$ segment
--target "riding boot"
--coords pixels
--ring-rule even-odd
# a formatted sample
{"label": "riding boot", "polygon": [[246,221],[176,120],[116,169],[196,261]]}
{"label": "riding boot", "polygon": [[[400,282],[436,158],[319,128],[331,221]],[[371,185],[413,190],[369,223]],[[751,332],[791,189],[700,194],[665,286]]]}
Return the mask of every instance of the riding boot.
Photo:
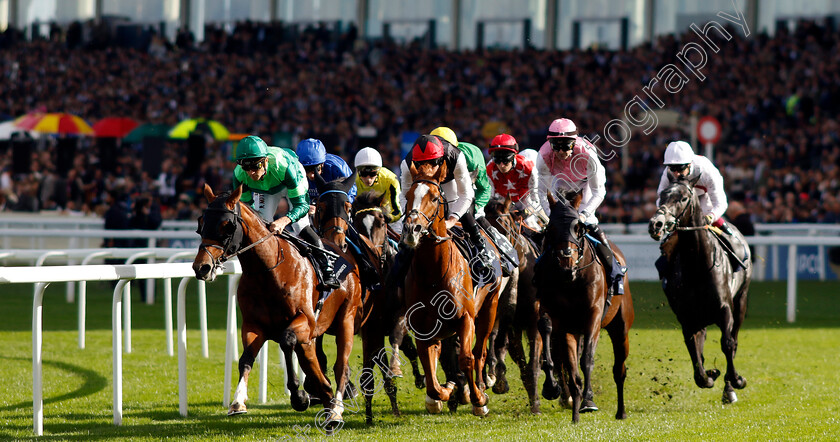
{"label": "riding boot", "polygon": [[324,246],[320,238],[309,225],[301,230],[300,234],[300,238],[312,245],[310,252],[317,265],[316,272],[318,276],[319,282],[316,288],[319,292],[319,298],[315,308],[316,316],[323,305],[326,295],[334,289],[341,286],[335,275],[331,258],[324,252]]}
{"label": "riding boot", "polygon": [[620,265],[614,255],[604,232],[600,229],[598,225],[589,226],[589,234],[598,242],[596,250],[604,266],[605,273],[607,274],[608,290],[606,302],[607,307],[611,304],[611,299],[614,294],[624,295],[622,278],[626,271],[626,267]]}

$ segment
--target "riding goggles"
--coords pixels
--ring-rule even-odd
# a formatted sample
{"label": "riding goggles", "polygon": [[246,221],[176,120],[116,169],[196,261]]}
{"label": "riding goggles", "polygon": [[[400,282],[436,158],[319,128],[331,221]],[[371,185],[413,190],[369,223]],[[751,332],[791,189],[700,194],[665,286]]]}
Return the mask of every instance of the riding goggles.
{"label": "riding goggles", "polygon": [[364,167],[364,166],[358,168],[358,175],[361,177],[373,177],[377,176],[379,172],[379,168],[377,167]]}
{"label": "riding goggles", "polygon": [[576,138],[552,138],[548,140],[552,149],[555,151],[571,151],[573,148],[576,141]]}
{"label": "riding goggles", "polygon": [[250,171],[259,170],[262,165],[263,158],[250,158],[238,160],[237,164],[245,171]]}
{"label": "riding goggles", "polygon": [[679,173],[685,171],[689,166],[689,164],[670,164],[672,165],[668,165],[668,167],[672,173]]}

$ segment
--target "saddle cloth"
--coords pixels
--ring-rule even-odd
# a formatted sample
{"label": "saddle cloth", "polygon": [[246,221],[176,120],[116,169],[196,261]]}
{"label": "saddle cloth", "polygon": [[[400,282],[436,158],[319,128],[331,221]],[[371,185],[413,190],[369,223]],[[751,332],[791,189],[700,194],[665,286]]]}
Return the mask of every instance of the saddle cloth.
{"label": "saddle cloth", "polygon": [[476,287],[483,287],[492,283],[502,275],[501,261],[498,257],[494,258],[492,270],[485,268],[481,263],[478,257],[478,247],[471,242],[468,234],[459,226],[455,226],[449,230],[453,241],[469,264],[471,276]]}

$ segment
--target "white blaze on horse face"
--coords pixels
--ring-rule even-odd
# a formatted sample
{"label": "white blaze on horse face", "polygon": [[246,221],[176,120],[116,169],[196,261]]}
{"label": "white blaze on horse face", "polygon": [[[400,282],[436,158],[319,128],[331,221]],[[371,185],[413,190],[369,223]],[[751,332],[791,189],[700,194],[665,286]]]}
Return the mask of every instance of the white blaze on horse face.
{"label": "white blaze on horse face", "polygon": [[[424,221],[421,217],[416,214],[406,217],[406,224],[410,225],[410,229],[402,231],[403,241],[409,247],[416,247],[420,240],[421,231],[428,226],[420,226],[420,228],[415,228],[419,223]],[[430,189],[429,186],[424,183],[420,183],[414,188],[413,199],[411,203],[411,207],[407,208],[407,213],[414,211],[422,213],[421,208],[424,199],[428,194]]]}
{"label": "white blaze on horse face", "polygon": [[373,230],[374,217],[372,216],[364,216],[366,217],[362,218],[362,223],[366,231],[369,235],[372,234]]}
{"label": "white blaze on horse face", "polygon": [[420,183],[414,190],[414,197],[412,207],[408,210],[415,209],[420,211],[420,207],[422,203],[423,199],[429,192],[429,186],[424,183]]}

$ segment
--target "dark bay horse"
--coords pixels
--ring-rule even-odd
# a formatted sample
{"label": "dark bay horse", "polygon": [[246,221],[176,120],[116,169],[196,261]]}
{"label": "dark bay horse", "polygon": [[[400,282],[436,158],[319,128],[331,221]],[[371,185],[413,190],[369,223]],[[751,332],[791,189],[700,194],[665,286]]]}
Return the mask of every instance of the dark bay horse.
{"label": "dark bay horse", "polygon": [[[726,358],[727,365],[723,398],[724,403],[736,402],[737,398],[733,388],[742,390],[746,385],[746,380],[735,371],[734,360],[737,348],[739,330],[745,317],[747,306],[747,295],[753,267],[749,258],[744,261],[746,268],[736,272],[726,252],[714,233],[706,225],[694,187],[699,176],[693,181],[677,179],[669,172],[671,183],[660,195],[660,206],[649,222],[649,232],[652,238],[658,240],[666,233],[674,233],[666,243],[673,249],[667,256],[667,269],[663,283],[663,288],[669,303],[682,327],[683,337],[693,365],[695,383],[702,388],[711,388],[721,372],[717,369],[705,370],[703,352],[707,325],[717,324],[721,331],[721,348]],[[730,223],[734,243],[740,242],[741,246],[737,252],[740,256],[748,255],[747,244],[740,232]]]}
{"label": "dark bay horse", "polygon": [[441,340],[455,335],[461,340],[458,355],[458,367],[465,374],[474,416],[485,416],[489,411],[487,407],[488,397],[480,387],[487,350],[486,343],[494,324],[499,293],[502,287],[500,276],[490,284],[474,289],[470,266],[448,234],[445,221],[445,209],[446,201],[439,184],[447,169],[444,162],[434,174],[430,165],[421,165],[419,171],[413,164],[409,167],[414,182],[407,191],[406,214],[401,240],[404,245],[414,250],[405,284],[406,317],[409,329],[414,333],[426,380],[426,409],[433,414],[442,412],[443,401],[449,401],[457,382],[450,380],[444,388],[439,384],[436,373],[438,361],[441,355]]}
{"label": "dark bay horse", "polygon": [[[352,222],[357,231],[374,245],[372,251],[371,260],[377,263],[377,268],[383,293],[378,296],[385,297],[384,286],[386,276],[393,266],[397,250],[390,240],[391,234],[382,207],[382,201],[386,195],[373,191],[367,191],[358,195],[353,204]],[[405,306],[402,299],[382,299],[385,303],[385,309],[380,311],[387,314],[380,316],[383,326],[387,328],[394,324],[389,339],[393,352],[390,367],[390,371],[394,377],[402,377],[399,352],[401,348],[411,363],[415,386],[419,389],[425,388],[425,380],[419,369],[416,348],[411,336],[406,336],[408,332],[405,317]],[[403,291],[397,291],[399,298]]]}
{"label": "dark bay horse", "polygon": [[[488,344],[489,355],[487,365],[488,378],[495,374],[495,382],[492,386],[494,393],[502,394],[510,390],[505,376],[506,368],[504,361],[507,348],[509,348],[512,357],[519,367],[522,381],[528,394],[531,413],[540,414],[540,402],[537,388],[543,344],[538,329],[538,324],[540,317],[540,304],[537,298],[537,290],[533,283],[534,265],[539,254],[532,244],[521,234],[522,222],[515,219],[510,210],[511,199],[492,198],[484,208],[486,219],[511,242],[517,252],[519,260],[518,272],[511,274],[511,280],[500,296],[497,312],[497,322]],[[529,350],[527,356],[523,348],[522,341],[523,333],[527,336]]]}
{"label": "dark bay horse", "polygon": [[[357,329],[360,329],[363,346],[363,369],[359,378],[360,386],[365,397],[366,421],[369,425],[373,421],[372,406],[372,399],[376,389],[373,377],[374,365],[380,368],[384,381],[384,389],[390,400],[393,414],[399,416],[400,414],[396,398],[397,390],[390,367],[390,353],[383,347],[384,338],[390,331],[388,324],[392,324],[393,320],[384,299],[383,278],[381,271],[377,266],[375,275],[368,275],[363,284],[363,304],[357,319]],[[375,265],[380,262],[381,247],[377,248],[367,237],[350,233],[355,229],[351,221],[352,206],[349,200],[348,192],[355,181],[355,174],[347,178],[326,182],[316,175],[319,194],[314,219],[316,229],[321,233],[324,239],[334,242],[344,251],[354,246],[359,248],[360,259],[366,259]],[[348,235],[353,236],[354,241],[348,241]],[[352,264],[357,266],[357,260],[353,259]]]}
{"label": "dark bay horse", "polygon": [[[320,398],[329,408],[327,422],[331,428],[342,425],[343,395],[349,376],[348,358],[352,349],[355,318],[361,305],[358,273],[349,273],[341,286],[329,295],[316,321],[313,311],[318,298],[316,273],[312,265],[289,240],[269,232],[263,220],[247,205],[240,202],[242,188],[216,196],[210,187],[205,184],[204,193],[210,204],[198,222],[201,241],[193,266],[197,279],[208,281],[214,280],[218,269],[225,260],[238,255],[243,271],[237,291],[238,304],[242,315],[241,335],[244,349],[239,361],[240,376],[229,414],[237,414],[246,412],[247,381],[256,355],[267,340],[278,342],[285,355],[286,367],[292,367],[292,350],[296,353],[307,380],[304,391],[300,391],[296,374],[290,370],[287,387],[291,392],[291,406],[298,411],[305,411],[309,405],[308,392]],[[335,365],[336,391],[334,395],[317,359],[314,338],[326,333],[336,335],[337,357]],[[330,247],[341,256],[345,256],[334,244]]]}
{"label": "dark bay horse", "polygon": [[[545,275],[541,279],[538,294],[542,308],[550,315],[552,330],[551,336],[544,339],[546,347],[546,384],[553,384],[555,373],[566,379],[572,402],[572,422],[578,422],[580,412],[597,411],[591,384],[591,375],[601,328],[606,329],[612,343],[614,356],[613,375],[617,390],[617,406],[616,419],[626,419],[623,393],[626,374],[625,362],[629,352],[629,330],[634,320],[634,312],[628,277],[624,277],[624,294],[613,296],[610,307],[606,309],[607,275],[597,257],[593,245],[585,238],[586,226],[578,220],[578,209],[581,199],[581,192],[566,195],[560,194],[557,201],[550,192],[548,196],[551,209],[550,220],[546,230],[545,245],[547,251],[540,260],[550,260],[540,264]],[[626,261],[618,246],[611,244],[613,251],[620,264],[626,265]],[[560,370],[556,373],[552,360],[560,360]],[[578,373],[578,360],[583,374],[583,384]],[[559,391],[559,386],[550,385],[552,390]],[[568,400],[561,397],[561,403]]]}

